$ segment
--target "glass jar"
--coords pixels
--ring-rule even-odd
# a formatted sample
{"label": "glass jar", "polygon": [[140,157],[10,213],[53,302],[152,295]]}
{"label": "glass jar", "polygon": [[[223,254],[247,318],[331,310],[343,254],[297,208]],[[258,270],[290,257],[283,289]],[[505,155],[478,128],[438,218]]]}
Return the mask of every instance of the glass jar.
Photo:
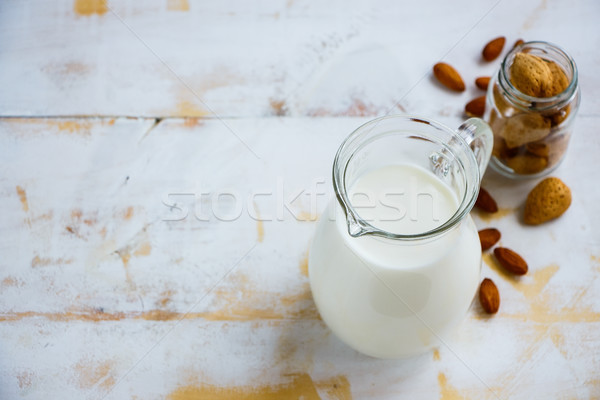
{"label": "glass jar", "polygon": [[[525,43],[515,47],[506,55],[496,75],[492,77],[488,88],[484,118],[492,128],[494,135],[494,147],[490,165],[503,175],[514,178],[543,176],[554,170],[563,159],[572,133],[574,120],[580,104],[580,92],[578,84],[578,74],[575,62],[565,51],[550,43],[539,41]],[[549,65],[553,63],[562,69],[569,83],[563,91],[551,97],[533,97],[518,90],[511,80],[510,70],[517,53],[526,53],[539,57]]]}

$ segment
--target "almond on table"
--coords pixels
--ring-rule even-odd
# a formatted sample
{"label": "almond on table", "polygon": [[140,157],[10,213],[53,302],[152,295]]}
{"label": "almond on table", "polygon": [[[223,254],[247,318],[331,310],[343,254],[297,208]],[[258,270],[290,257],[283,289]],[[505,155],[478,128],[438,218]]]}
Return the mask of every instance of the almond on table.
{"label": "almond on table", "polygon": [[524,259],[517,253],[510,249],[502,247],[498,247],[494,249],[494,254],[496,258],[502,266],[506,270],[516,275],[522,275],[526,274],[528,270],[528,266]]}
{"label": "almond on table", "polygon": [[561,180],[555,177],[551,177],[543,180],[535,186],[529,194],[526,201],[524,215],[524,223],[532,225],[537,225],[559,217],[569,208],[572,200],[571,192],[568,186]]}
{"label": "almond on table", "polygon": [[492,196],[482,187],[480,187],[478,197],[475,203],[475,207],[479,208],[479,209],[488,213],[494,213],[498,211],[498,207],[496,202]]}
{"label": "almond on table", "polygon": [[514,43],[513,48],[514,48],[524,43],[524,40],[523,39],[519,39]]}
{"label": "almond on table", "polygon": [[479,300],[482,307],[486,313],[491,314],[495,314],[499,309],[500,302],[500,298],[498,290],[496,286],[492,280],[486,277],[480,284],[479,295]]}
{"label": "almond on table", "polygon": [[465,85],[463,80],[459,73],[451,66],[446,63],[441,62],[434,65],[433,70],[434,75],[441,84],[454,91],[461,92],[465,90]]}
{"label": "almond on table", "polygon": [[478,234],[481,242],[482,252],[490,248],[500,240],[501,234],[499,230],[495,228],[487,228],[479,231]]}
{"label": "almond on table", "polygon": [[491,41],[487,43],[482,52],[483,58],[487,61],[492,61],[500,55],[502,51],[506,41],[505,37],[501,36],[501,37],[496,38]]}
{"label": "almond on table", "polygon": [[468,116],[475,117],[480,117],[484,116],[486,99],[485,96],[481,96],[472,100],[465,105],[465,112]]}
{"label": "almond on table", "polygon": [[480,77],[476,78],[475,83],[476,86],[480,89],[485,91],[488,89],[489,83],[491,78],[486,76],[487,77]]}

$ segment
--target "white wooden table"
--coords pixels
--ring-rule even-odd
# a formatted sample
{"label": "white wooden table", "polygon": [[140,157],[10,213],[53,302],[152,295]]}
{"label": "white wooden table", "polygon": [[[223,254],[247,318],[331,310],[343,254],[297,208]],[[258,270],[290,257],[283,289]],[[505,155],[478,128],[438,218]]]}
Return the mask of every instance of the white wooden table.
{"label": "white wooden table", "polygon": [[[210,3],[191,0],[112,1],[106,4],[101,0],[11,1],[0,3],[0,301],[0,399],[309,399],[600,398],[600,180],[595,172],[600,148],[600,51],[600,2],[589,0],[525,2],[516,0],[432,2],[322,2],[302,0]],[[568,50],[578,63],[583,99],[567,159],[553,175],[561,177],[573,190],[573,205],[561,219],[535,228],[520,224],[523,201],[537,181],[510,182],[489,171],[483,184],[496,198],[502,210],[492,218],[473,213],[478,228],[495,226],[504,234],[501,243],[526,257],[531,271],[518,280],[502,273],[491,256],[485,255],[482,276],[495,280],[503,297],[499,314],[486,318],[476,302],[452,339],[432,353],[401,361],[372,359],[357,353],[336,339],[320,319],[308,286],[306,255],[317,217],[331,196],[331,167],[334,153],[345,136],[362,123],[379,115],[404,112],[426,116],[455,127],[461,122],[464,103],[481,94],[473,85],[474,77],[492,74],[499,63],[481,63],[480,50],[489,39],[505,34],[509,47],[517,38],[548,40]],[[468,91],[459,95],[444,90],[431,78],[431,66],[441,59],[454,65],[467,81]]]}

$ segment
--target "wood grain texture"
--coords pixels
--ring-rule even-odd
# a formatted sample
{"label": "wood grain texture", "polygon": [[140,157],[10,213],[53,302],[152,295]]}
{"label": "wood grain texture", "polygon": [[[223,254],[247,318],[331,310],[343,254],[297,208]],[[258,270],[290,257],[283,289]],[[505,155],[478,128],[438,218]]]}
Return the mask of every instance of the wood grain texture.
{"label": "wood grain texture", "polygon": [[[0,399],[140,399],[253,398],[390,399],[405,396],[416,399],[495,398],[600,398],[600,212],[600,186],[594,183],[593,167],[600,152],[598,55],[597,2],[592,0],[519,2],[515,0],[434,2],[425,7],[418,2],[317,2],[310,0],[208,3],[191,0],[112,1],[62,0],[54,2],[10,1],[0,3],[0,326]],[[308,286],[308,250],[317,219],[332,196],[331,165],[338,146],[349,133],[372,117],[390,112],[408,112],[434,118],[451,127],[460,124],[465,102],[482,93],[471,84],[462,95],[446,91],[431,78],[431,68],[438,60],[452,63],[469,83],[477,76],[492,75],[498,64],[479,61],[485,42],[503,34],[511,44],[518,38],[547,40],[563,46],[578,62],[583,101],[567,157],[555,174],[573,190],[573,204],[561,218],[534,228],[520,223],[526,194],[538,181],[509,182],[489,171],[482,185],[498,200],[499,211],[492,215],[472,211],[478,229],[493,227],[503,232],[499,245],[515,249],[529,262],[529,274],[518,278],[505,273],[489,253],[483,254],[482,277],[494,279],[503,300],[498,314],[488,318],[476,302],[456,333],[433,353],[399,361],[365,358],[339,341],[321,321]]]}
{"label": "wood grain texture", "polygon": [[600,103],[596,96],[586,96],[585,88],[600,87],[600,79],[595,71],[598,60],[590,49],[600,40],[600,32],[594,28],[599,6],[594,0],[524,2],[516,0],[456,1],[431,3],[378,1],[322,2],[311,0],[273,0],[256,3],[232,2],[213,4],[190,0],[109,1],[91,0],[62,0],[53,2],[35,1],[9,1],[0,8],[0,115],[55,116],[91,115],[118,116],[182,116],[259,117],[285,114],[293,116],[382,115],[388,111],[461,116],[464,104],[481,93],[471,84],[462,95],[441,90],[431,77],[431,68],[437,61],[445,61],[456,67],[467,83],[482,75],[490,76],[498,67],[500,59],[490,63],[481,62],[481,49],[492,38],[502,35],[511,43],[520,38],[554,42],[569,51],[578,63],[584,96],[581,113],[597,115]]}
{"label": "wood grain texture", "polygon": [[[486,317],[476,303],[456,334],[434,353],[402,361],[378,360],[360,355],[337,340],[320,319],[310,294],[306,272],[306,253],[315,224],[310,221],[310,194],[316,186],[329,194],[317,197],[317,214],[323,210],[331,192],[330,176],[331,158],[344,136],[363,122],[365,118],[234,119],[223,121],[259,155],[259,160],[218,120],[201,120],[190,126],[189,120],[95,119],[5,119],[0,122],[0,145],[7,160],[0,188],[2,207],[0,289],[0,398],[34,398],[54,395],[69,398],[194,398],[202,394],[214,398],[292,395],[328,399],[351,398],[392,398],[399,393],[412,393],[416,399],[436,397],[521,398],[558,393],[574,397],[592,397],[599,391],[594,372],[600,369],[600,303],[595,295],[600,289],[600,253],[597,218],[590,219],[600,194],[585,178],[586,166],[594,160],[589,148],[600,150],[600,141],[574,136],[570,155],[557,174],[572,187],[575,200],[565,216],[540,228],[520,225],[520,206],[533,182],[510,184],[490,172],[483,183],[507,212],[491,222],[474,215],[478,228],[494,226],[504,233],[500,244],[517,248],[530,264],[530,273],[518,279],[504,273],[491,256],[484,257],[482,276],[492,277],[502,294],[502,306],[496,317]],[[225,198],[212,210],[215,193],[234,193],[244,200],[239,218],[234,204]],[[589,117],[578,121],[580,131],[592,131],[598,119]],[[289,154],[311,154],[311,163]],[[259,229],[256,210],[264,220]],[[274,196],[251,196],[272,191]]]}

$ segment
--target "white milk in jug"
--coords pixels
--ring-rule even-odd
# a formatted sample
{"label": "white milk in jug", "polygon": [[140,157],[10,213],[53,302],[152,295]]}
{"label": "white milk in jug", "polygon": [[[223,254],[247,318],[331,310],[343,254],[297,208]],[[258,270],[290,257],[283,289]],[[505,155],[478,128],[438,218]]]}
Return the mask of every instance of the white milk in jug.
{"label": "white milk in jug", "polygon": [[[471,218],[467,216],[458,224],[442,234],[422,239],[398,241],[384,237],[367,235],[356,237],[349,236],[345,213],[334,198],[322,216],[314,240],[320,243],[312,248],[309,257],[309,274],[313,296],[323,319],[339,338],[357,350],[376,357],[391,358],[418,353],[439,343],[447,332],[463,318],[469,307],[478,287],[481,259],[480,245],[477,231]],[[348,192],[350,201],[361,219],[382,231],[405,235],[420,235],[441,226],[457,212],[459,205],[455,192],[431,172],[408,163],[381,167],[359,176]]]}

